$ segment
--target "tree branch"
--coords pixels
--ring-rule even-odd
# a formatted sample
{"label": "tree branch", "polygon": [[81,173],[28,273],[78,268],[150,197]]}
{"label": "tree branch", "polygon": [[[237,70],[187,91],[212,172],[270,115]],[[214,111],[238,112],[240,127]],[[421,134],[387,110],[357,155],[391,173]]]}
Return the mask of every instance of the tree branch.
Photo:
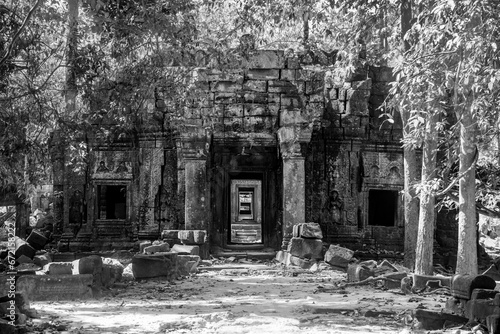
{"label": "tree branch", "polygon": [[[476,209],[479,213],[492,218],[500,218],[500,212],[495,211],[487,208],[485,206],[480,203],[476,202],[475,205],[476,205]],[[447,194],[448,197],[452,200],[457,203],[459,203],[459,199],[458,196],[451,194]]]}
{"label": "tree branch", "polygon": [[37,0],[37,1],[33,7],[31,8],[23,22],[21,26],[18,30],[13,37],[13,38],[7,49],[7,51],[5,55],[0,60],[0,66],[4,64],[10,56],[11,53],[14,47],[16,41],[19,37],[20,35],[27,25],[31,17],[42,2],[44,0]]}
{"label": "tree branch", "polygon": [[435,195],[436,197],[440,197],[443,196],[452,189],[453,186],[467,173],[474,167],[476,162],[477,162],[478,156],[478,151],[477,146],[475,152],[475,153],[473,161],[467,170],[461,173],[443,190]]}

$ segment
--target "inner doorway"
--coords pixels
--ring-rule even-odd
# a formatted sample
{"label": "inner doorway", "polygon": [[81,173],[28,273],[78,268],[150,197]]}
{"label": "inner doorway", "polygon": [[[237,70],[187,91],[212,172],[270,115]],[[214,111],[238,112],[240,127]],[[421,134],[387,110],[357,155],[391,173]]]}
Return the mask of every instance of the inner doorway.
{"label": "inner doorway", "polygon": [[259,244],[263,243],[262,232],[262,181],[254,179],[231,179],[230,196],[230,235],[229,239],[231,244]]}

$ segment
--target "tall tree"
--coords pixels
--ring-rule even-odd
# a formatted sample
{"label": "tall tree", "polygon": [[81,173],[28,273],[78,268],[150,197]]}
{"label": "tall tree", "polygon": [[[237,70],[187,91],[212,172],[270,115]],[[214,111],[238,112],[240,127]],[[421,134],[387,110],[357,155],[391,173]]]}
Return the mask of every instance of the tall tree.
{"label": "tall tree", "polygon": [[[404,212],[405,230],[404,263],[407,268],[414,269],[417,243],[419,214],[419,204],[415,186],[418,181],[418,173],[417,157],[415,148],[405,144],[404,149]],[[404,54],[411,50],[409,40],[405,38],[406,33],[410,30],[412,22],[412,0],[403,0],[401,3],[401,39],[403,43]],[[408,138],[411,130],[409,120],[411,116],[411,112],[409,108],[399,108],[403,125],[403,136]]]}

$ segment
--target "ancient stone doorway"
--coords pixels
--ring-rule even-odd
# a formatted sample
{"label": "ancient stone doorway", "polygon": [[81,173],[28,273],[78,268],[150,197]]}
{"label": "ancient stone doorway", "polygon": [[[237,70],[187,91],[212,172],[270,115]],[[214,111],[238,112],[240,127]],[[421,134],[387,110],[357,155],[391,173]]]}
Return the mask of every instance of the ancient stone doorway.
{"label": "ancient stone doorway", "polygon": [[263,244],[262,229],[262,181],[253,179],[232,179],[230,189],[230,224],[229,229],[230,233],[229,240],[231,244]]}

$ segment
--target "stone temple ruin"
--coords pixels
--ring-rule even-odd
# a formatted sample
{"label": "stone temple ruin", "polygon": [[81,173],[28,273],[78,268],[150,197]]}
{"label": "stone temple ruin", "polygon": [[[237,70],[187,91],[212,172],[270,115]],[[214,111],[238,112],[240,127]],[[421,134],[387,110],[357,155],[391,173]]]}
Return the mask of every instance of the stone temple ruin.
{"label": "stone temple ruin", "polygon": [[[353,72],[335,64],[335,59],[326,54],[286,55],[284,51],[268,50],[254,50],[246,53],[238,65],[223,69],[197,67],[194,75],[200,93],[184,111],[182,123],[166,122],[152,130],[140,133],[135,143],[123,140],[101,144],[97,142],[92,145],[88,178],[74,174],[54,159],[54,174],[61,173],[64,177],[54,179],[54,190],[63,190],[54,203],[55,235],[60,250],[83,250],[130,249],[140,240],[166,239],[170,242],[177,242],[177,231],[204,231],[205,238],[199,242],[203,254],[220,250],[278,250],[287,248],[295,226],[301,223],[314,222],[320,225],[324,242],[338,244],[354,250],[372,247],[397,251],[403,251],[404,233],[401,191],[403,187],[403,154],[400,141],[402,133],[399,119],[391,124],[379,117],[392,73],[390,68],[359,65]],[[160,97],[153,104],[160,109],[162,102]]]}

